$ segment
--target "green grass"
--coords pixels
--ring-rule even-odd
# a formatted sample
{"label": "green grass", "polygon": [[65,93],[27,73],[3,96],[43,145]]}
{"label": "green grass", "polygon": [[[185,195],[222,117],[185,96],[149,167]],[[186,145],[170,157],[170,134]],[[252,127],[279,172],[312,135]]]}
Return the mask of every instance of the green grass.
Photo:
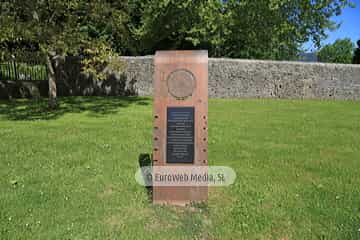
{"label": "green grass", "polygon": [[360,102],[334,101],[258,100],[209,100],[209,161],[211,165],[223,165],[233,167],[237,174],[236,183],[227,188],[210,188],[208,205],[188,208],[153,206],[150,202],[145,188],[136,184],[134,176],[139,164],[138,160],[139,154],[152,152],[152,98],[61,98],[61,109],[51,113],[44,111],[46,103],[21,100],[14,102],[0,102],[0,239],[284,239],[360,239]]}

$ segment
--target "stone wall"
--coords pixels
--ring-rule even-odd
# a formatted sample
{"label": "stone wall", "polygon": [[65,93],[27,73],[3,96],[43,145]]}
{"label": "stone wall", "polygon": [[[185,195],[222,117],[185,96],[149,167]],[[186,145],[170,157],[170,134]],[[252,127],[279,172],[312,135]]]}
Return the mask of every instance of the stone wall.
{"label": "stone wall", "polygon": [[28,80],[22,80],[20,81],[0,81],[0,99],[22,98],[38,98],[42,96],[47,96],[48,94],[48,82],[46,81]]}
{"label": "stone wall", "polygon": [[325,64],[319,63],[286,62],[264,61],[242,60],[220,59],[210,59],[209,64],[209,95],[215,97],[252,98],[256,97],[263,98],[285,98],[308,99],[347,99],[360,100],[360,65]]}
{"label": "stone wall", "polygon": [[[232,59],[220,59],[209,58],[209,96],[213,98],[279,98],[302,99],[343,99],[360,100],[360,65],[327,64],[319,63],[268,61]],[[137,94],[144,96],[151,96],[153,90],[152,81],[154,69],[152,57],[121,57],[126,62],[128,67],[125,73],[127,77],[127,81],[131,80],[134,84],[134,88]]]}
{"label": "stone wall", "polygon": [[[209,58],[209,97],[216,98],[279,98],[302,99],[335,99],[360,100],[360,65],[351,65],[270,61],[230,59],[217,59]],[[62,69],[66,69],[59,72],[57,86],[59,96],[80,95],[92,95],[103,96],[110,95],[121,96],[130,95],[151,96],[153,91],[153,80],[154,68],[152,55],[142,57],[121,57],[122,61],[126,61],[126,69],[124,73],[108,72],[108,79],[104,81],[96,81],[79,73],[80,69],[76,61],[72,60],[67,62]],[[47,96],[47,81],[0,81],[0,98],[8,98],[10,93],[11,97],[30,97]]]}

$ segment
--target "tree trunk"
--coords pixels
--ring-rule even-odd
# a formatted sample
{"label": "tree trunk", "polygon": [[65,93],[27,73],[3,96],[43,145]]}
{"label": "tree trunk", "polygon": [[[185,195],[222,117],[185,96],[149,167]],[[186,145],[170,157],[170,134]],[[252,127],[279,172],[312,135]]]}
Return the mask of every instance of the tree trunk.
{"label": "tree trunk", "polygon": [[57,98],[56,79],[54,68],[52,64],[51,60],[48,54],[46,56],[46,61],[48,77],[49,89],[49,98],[48,107],[51,109],[56,109],[58,106]]}

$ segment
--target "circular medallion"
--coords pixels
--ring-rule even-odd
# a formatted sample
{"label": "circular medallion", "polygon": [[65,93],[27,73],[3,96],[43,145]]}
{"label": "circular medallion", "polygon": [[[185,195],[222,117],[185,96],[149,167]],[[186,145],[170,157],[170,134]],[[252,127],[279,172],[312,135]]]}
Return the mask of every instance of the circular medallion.
{"label": "circular medallion", "polygon": [[189,71],[185,70],[175,70],[169,75],[167,80],[168,90],[170,94],[174,97],[178,99],[184,99],[191,96],[196,86],[196,83],[194,75]]}

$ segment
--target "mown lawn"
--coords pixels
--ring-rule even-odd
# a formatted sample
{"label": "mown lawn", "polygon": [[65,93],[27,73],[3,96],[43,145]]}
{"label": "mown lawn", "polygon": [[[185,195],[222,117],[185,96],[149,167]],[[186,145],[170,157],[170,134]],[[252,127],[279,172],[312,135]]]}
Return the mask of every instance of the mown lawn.
{"label": "mown lawn", "polygon": [[152,206],[146,189],[135,182],[134,175],[139,165],[139,154],[152,152],[152,98],[119,98],[75,97],[61,99],[61,107],[58,111],[50,113],[43,110],[47,103],[22,100],[11,102],[0,101],[0,239],[236,239],[360,239],[360,102],[330,101],[262,100],[211,100],[209,104],[209,161],[211,165],[225,165],[235,169],[237,176],[235,184],[225,188],[210,188],[208,205],[184,208],[176,207]]}

